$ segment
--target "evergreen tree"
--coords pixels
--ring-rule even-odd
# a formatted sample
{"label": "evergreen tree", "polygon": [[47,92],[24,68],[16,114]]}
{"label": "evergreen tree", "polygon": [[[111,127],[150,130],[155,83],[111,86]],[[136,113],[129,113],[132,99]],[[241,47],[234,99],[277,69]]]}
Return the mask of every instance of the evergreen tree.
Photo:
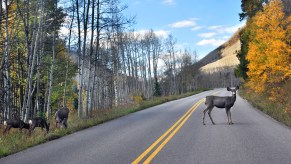
{"label": "evergreen tree", "polygon": [[162,94],[160,85],[158,81],[155,81],[154,84],[154,91],[153,96],[161,96]]}
{"label": "evergreen tree", "polygon": [[242,1],[241,7],[243,12],[239,14],[240,18],[241,21],[248,18],[246,26],[240,33],[241,49],[238,53],[237,51],[237,56],[240,62],[240,63],[236,69],[235,70],[235,75],[238,77],[242,77],[245,81],[248,77],[247,74],[248,70],[248,66],[249,62],[246,59],[246,55],[248,51],[249,47],[250,38],[251,32],[249,29],[252,23],[252,17],[256,15],[256,13],[262,10],[263,8],[263,4],[267,2],[269,0],[251,0],[253,1],[247,0],[242,0],[241,3]]}

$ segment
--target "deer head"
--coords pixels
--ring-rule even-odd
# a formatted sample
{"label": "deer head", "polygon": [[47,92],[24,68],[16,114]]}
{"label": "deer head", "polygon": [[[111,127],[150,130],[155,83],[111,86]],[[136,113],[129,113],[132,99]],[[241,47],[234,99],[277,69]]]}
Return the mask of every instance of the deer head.
{"label": "deer head", "polygon": [[236,91],[239,89],[239,85],[238,87],[237,85],[235,89],[230,89],[232,88],[227,87],[227,91],[231,91],[233,95],[236,95]]}

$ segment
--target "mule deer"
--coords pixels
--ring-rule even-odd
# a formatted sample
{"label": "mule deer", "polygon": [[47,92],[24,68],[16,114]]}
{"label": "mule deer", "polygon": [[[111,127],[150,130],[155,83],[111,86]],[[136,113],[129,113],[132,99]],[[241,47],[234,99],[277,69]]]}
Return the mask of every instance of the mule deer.
{"label": "mule deer", "polygon": [[238,85],[235,89],[231,89],[228,87],[227,86],[227,91],[231,91],[232,92],[232,96],[221,97],[217,96],[207,96],[206,98],[205,105],[207,106],[205,110],[204,108],[203,115],[203,125],[205,125],[204,118],[205,120],[205,113],[207,112],[213,125],[215,125],[215,124],[211,116],[211,112],[214,107],[221,108],[225,108],[228,120],[228,124],[230,125],[233,124],[231,116],[230,108],[231,110],[231,108],[234,104],[236,100],[236,92],[239,88]]}
{"label": "mule deer", "polygon": [[60,128],[61,127],[67,128],[67,122],[68,118],[69,110],[67,107],[63,107],[59,109],[58,109],[55,114],[56,128],[58,123],[60,124]]}
{"label": "mule deer", "polygon": [[45,120],[46,119],[44,119],[40,117],[35,117],[37,118],[33,118],[32,120],[29,120],[30,130],[29,128],[29,132],[30,134],[32,130],[33,131],[36,127],[41,127],[43,131],[43,127],[44,128],[46,129],[46,133],[50,132],[49,131],[49,126]]}
{"label": "mule deer", "polygon": [[3,134],[4,134],[12,128],[19,128],[21,132],[23,128],[28,129],[29,129],[29,124],[26,123],[19,119],[7,119],[9,120],[5,120],[4,123],[5,128],[3,132]]}

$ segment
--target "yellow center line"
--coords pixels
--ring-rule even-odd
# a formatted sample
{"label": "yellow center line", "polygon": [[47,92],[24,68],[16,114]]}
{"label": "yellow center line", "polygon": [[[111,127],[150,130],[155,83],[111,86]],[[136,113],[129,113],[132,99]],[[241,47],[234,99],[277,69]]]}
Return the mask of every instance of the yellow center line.
{"label": "yellow center line", "polygon": [[196,105],[190,113],[181,123],[170,135],[166,138],[154,152],[144,161],[144,164],[147,164],[151,162],[151,161],[162,149],[171,139],[179,130],[182,127],[192,114],[199,106],[203,101],[200,100],[200,101],[195,104]]}
{"label": "yellow center line", "polygon": [[[191,109],[187,111],[176,123],[161,136],[146,150],[136,159],[132,162],[132,164],[136,164],[142,160],[153,148],[169,134],[181,121],[182,123],[182,125],[179,126],[182,126],[185,121],[182,122],[182,121],[190,112],[190,115],[192,114],[194,110],[198,107],[198,103],[199,105],[205,100],[203,99],[202,99],[200,100],[190,108]],[[188,119],[189,117],[189,116],[187,117]]]}

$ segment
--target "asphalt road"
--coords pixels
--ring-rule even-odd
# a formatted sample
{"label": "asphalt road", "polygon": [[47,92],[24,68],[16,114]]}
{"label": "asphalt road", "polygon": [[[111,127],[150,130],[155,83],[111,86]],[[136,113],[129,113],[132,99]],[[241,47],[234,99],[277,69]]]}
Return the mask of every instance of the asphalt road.
{"label": "asphalt road", "polygon": [[232,110],[232,115],[233,125],[228,125],[225,110],[223,109],[214,108],[212,112],[212,116],[216,125],[212,125],[207,115],[206,118],[206,125],[202,125],[202,111],[205,107],[204,102],[199,105],[199,101],[207,95],[220,91],[217,95],[221,96],[232,95],[225,89],[217,89],[182,99],[170,102],[135,113],[108,122],[67,136],[53,141],[30,148],[26,150],[0,159],[0,164],[18,164],[22,163],[29,164],[43,164],[47,163],[52,164],[62,164],[66,163],[71,164],[126,164],[134,162],[139,163],[148,162],[152,163],[179,164],[267,164],[291,164],[291,129],[275,121],[259,111],[255,109],[247,102],[238,96],[235,104]]}

